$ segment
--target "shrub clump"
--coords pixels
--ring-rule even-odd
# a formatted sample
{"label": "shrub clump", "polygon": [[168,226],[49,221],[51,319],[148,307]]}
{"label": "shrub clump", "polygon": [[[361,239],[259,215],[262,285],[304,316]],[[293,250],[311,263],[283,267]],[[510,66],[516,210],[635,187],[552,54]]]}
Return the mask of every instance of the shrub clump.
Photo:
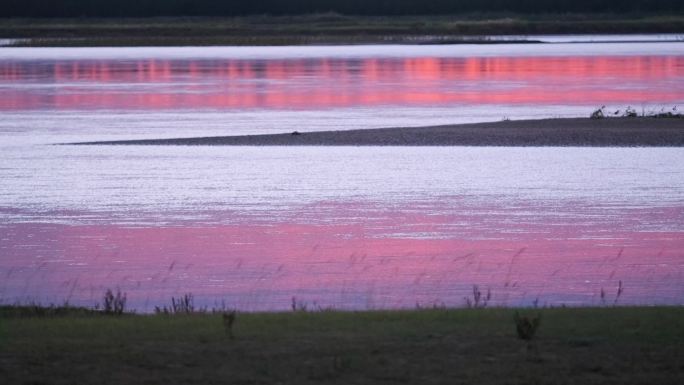
{"label": "shrub clump", "polygon": [[523,340],[529,341],[533,339],[540,325],[541,315],[539,314],[535,317],[520,316],[518,312],[514,313],[514,320],[516,325],[516,329],[518,337]]}

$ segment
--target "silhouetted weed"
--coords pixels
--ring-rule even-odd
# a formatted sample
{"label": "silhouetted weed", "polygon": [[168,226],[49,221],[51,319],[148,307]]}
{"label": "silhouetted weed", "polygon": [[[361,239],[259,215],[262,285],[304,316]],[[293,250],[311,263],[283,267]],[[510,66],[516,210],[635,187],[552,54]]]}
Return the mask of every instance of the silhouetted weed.
{"label": "silhouetted weed", "polygon": [[236,317],[236,312],[235,310],[231,311],[231,312],[222,314],[223,325],[226,333],[227,335],[230,339],[234,339],[233,329],[233,325],[235,321]]}
{"label": "silhouetted weed", "polygon": [[472,299],[468,297],[463,297],[466,303],[466,307],[471,308],[485,308],[491,299],[491,291],[488,287],[486,294],[484,297],[482,293],[479,289],[478,285],[473,285],[472,292]]}
{"label": "silhouetted weed", "polygon": [[516,329],[518,337],[523,340],[528,341],[532,340],[535,336],[540,324],[541,319],[541,315],[539,314],[535,317],[520,316],[518,312],[515,312],[514,316],[514,320],[516,325]]}
{"label": "silhouetted weed", "polygon": [[293,296],[291,300],[291,308],[293,312],[298,312],[296,311],[305,312],[308,310],[308,306],[307,302],[299,301]]}
{"label": "silhouetted weed", "polygon": [[103,312],[106,314],[121,315],[124,311],[127,298],[126,297],[126,293],[121,293],[121,291],[117,289],[116,296],[111,289],[107,289],[107,290],[103,298]]}
{"label": "silhouetted weed", "polygon": [[[624,287],[622,281],[620,280],[618,284],[617,292],[613,301],[613,306],[617,305],[618,302],[621,296],[624,291]],[[602,305],[606,306],[606,293],[603,287],[601,287],[600,294],[601,301]]]}
{"label": "silhouetted weed", "polygon": [[163,306],[164,307],[155,306],[155,314],[183,314],[204,313],[208,312],[206,308],[196,310],[194,303],[194,297],[192,293],[187,293],[180,297],[176,298],[175,296],[171,298],[171,307]]}

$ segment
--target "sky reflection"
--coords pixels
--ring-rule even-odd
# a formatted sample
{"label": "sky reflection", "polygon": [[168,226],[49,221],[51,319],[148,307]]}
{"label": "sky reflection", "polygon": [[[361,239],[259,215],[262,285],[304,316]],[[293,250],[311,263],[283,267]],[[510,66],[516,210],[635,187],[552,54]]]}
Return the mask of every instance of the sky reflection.
{"label": "sky reflection", "polygon": [[188,109],[301,109],[391,105],[411,106],[469,104],[534,104],[538,105],[569,104],[625,104],[646,101],[650,103],[675,104],[684,101],[684,92],[680,86],[684,80],[684,58],[680,56],[579,56],[539,57],[402,58],[332,58],[251,60],[243,59],[164,60],[160,59],[100,60],[12,60],[0,61],[0,88],[4,96],[0,101],[0,110],[54,109],[58,110],[81,109],[169,110]]}
{"label": "sky reflection", "polygon": [[684,101],[684,61],[680,44],[648,44],[425,47],[346,47],[155,49],[7,49],[0,63],[0,158],[0,302],[64,302],[93,306],[108,287],[128,291],[130,305],[142,312],[192,291],[199,305],[213,306],[221,303],[244,310],[288,310],[292,296],[310,304],[346,309],[405,308],[436,305],[463,306],[474,285],[491,290],[496,305],[601,305],[601,288],[612,302],[620,280],[626,287],[620,304],[681,304],[684,297],[684,209],[682,151],[675,148],[305,148],[75,147],[46,145],[74,141],[404,126],[560,116],[585,116],[595,107],[669,108]]}
{"label": "sky reflection", "polygon": [[[640,221],[676,223],[683,217],[681,206],[658,210],[632,209],[613,210],[611,216],[594,207],[597,218],[580,215],[571,218],[562,214],[573,209],[550,210],[536,208],[536,215],[525,220],[521,209],[503,212],[498,208],[472,213],[472,208],[464,210],[462,227],[453,215],[426,215],[417,210],[384,210],[361,221],[351,219],[358,208],[336,204],[329,219],[348,218],[315,223],[296,212],[286,221],[248,220],[230,225],[215,225],[132,227],[108,224],[68,225],[41,223],[10,224],[0,227],[2,239],[0,269],[4,275],[0,298],[29,301],[37,298],[59,302],[66,300],[92,306],[107,287],[115,286],[129,293],[131,305],[144,312],[190,290],[201,304],[212,306],[222,303],[245,310],[287,310],[292,297],[325,307],[356,309],[442,305],[462,306],[473,285],[491,289],[495,305],[564,304],[601,304],[600,290],[607,291],[612,302],[619,280],[626,286],[620,303],[680,303],[684,295],[684,238],[681,232],[641,228]],[[462,210],[452,206],[453,214]]]}

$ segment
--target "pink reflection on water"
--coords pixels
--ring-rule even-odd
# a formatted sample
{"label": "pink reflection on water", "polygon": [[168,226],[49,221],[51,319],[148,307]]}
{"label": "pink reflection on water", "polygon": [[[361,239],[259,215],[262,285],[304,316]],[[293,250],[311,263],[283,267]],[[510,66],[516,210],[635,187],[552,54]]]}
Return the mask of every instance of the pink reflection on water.
{"label": "pink reflection on water", "polygon": [[627,104],[641,101],[676,104],[684,100],[684,89],[671,86],[682,82],[684,77],[684,58],[679,56],[584,56],[576,57],[408,58],[364,59],[213,60],[155,60],[105,61],[83,60],[37,62],[31,61],[0,61],[0,84],[5,85],[4,96],[0,100],[0,110],[53,109],[169,109],[322,108],[385,105],[510,104]]}
{"label": "pink reflection on water", "polygon": [[[540,304],[601,304],[600,291],[605,289],[608,303],[613,302],[619,280],[626,286],[619,303],[656,303],[681,304],[684,297],[684,234],[679,230],[651,230],[639,226],[660,220],[677,222],[683,216],[681,206],[660,209],[628,209],[606,221],[550,218],[522,223],[513,215],[484,218],[478,223],[467,216],[469,226],[454,228],[459,219],[448,215],[433,215],[407,210],[384,210],[382,218],[328,223],[308,221],[305,215],[292,214],[301,220],[258,221],[230,224],[153,227],[126,227],[112,224],[70,225],[35,223],[11,224],[0,227],[2,288],[0,294],[5,301],[34,299],[59,302],[69,298],[73,303],[94,304],[107,287],[119,287],[128,292],[132,305],[144,312],[167,302],[170,296],[192,291],[198,302],[211,306],[221,301],[244,310],[287,310],[292,296],[306,302],[339,308],[392,308],[439,304],[462,306],[473,285],[491,289],[496,305],[530,305],[538,298]],[[339,212],[337,218],[343,218],[349,213]],[[487,222],[497,221],[497,230]],[[451,235],[443,229],[453,228]]]}

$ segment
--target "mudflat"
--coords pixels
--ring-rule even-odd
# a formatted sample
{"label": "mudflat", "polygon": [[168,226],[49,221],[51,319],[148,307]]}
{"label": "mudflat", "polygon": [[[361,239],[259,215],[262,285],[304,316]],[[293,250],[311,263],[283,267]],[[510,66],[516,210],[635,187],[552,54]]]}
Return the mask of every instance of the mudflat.
{"label": "mudflat", "polygon": [[340,131],[296,132],[277,134],[201,137],[69,143],[79,145],[142,145],[233,146],[566,146],[629,147],[633,146],[670,147],[684,146],[684,118],[644,118],[611,118],[599,119],[575,118],[505,121],[469,124],[417,127],[366,129]]}

